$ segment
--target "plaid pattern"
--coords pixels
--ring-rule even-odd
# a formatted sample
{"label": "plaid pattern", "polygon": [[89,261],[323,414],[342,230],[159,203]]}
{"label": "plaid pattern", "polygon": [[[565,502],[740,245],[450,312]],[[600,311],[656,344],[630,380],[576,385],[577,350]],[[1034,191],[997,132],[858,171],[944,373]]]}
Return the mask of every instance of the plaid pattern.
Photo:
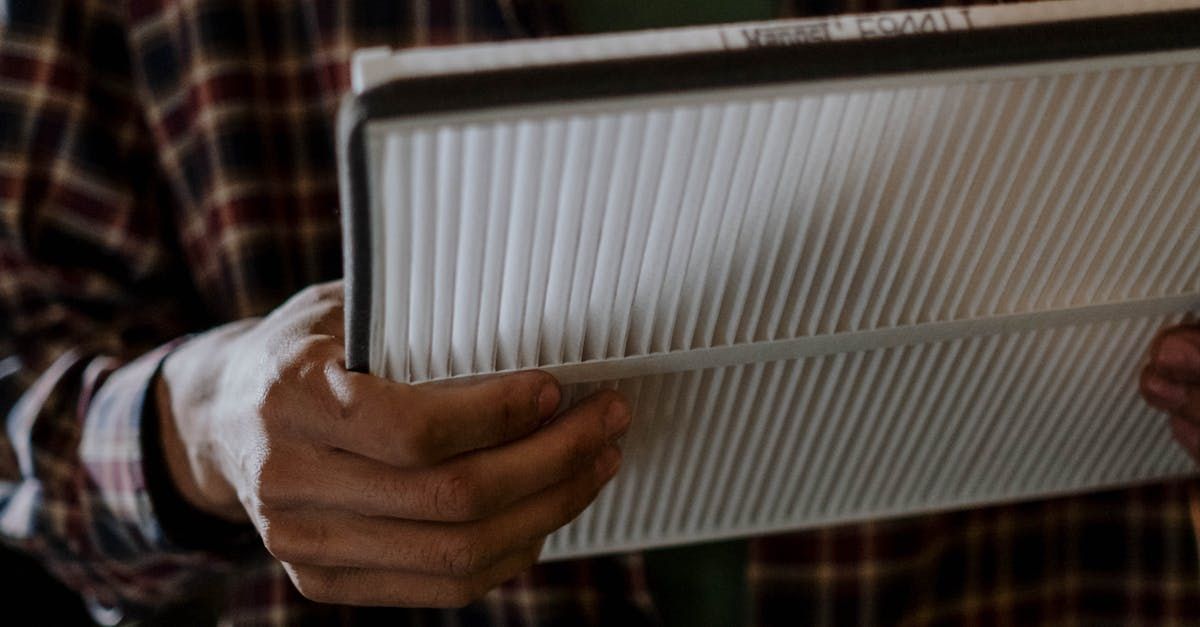
{"label": "plaid pattern", "polygon": [[1200,623],[1194,518],[1189,505],[1194,485],[1172,483],[1089,495],[836,528],[763,539],[753,543],[749,577],[759,625],[878,625],[1191,625]]}
{"label": "plaid pattern", "polygon": [[[227,321],[263,314],[300,288],[341,274],[332,121],[338,97],[348,85],[347,59],[354,48],[372,45],[420,45],[554,33],[563,28],[563,8],[551,3],[475,0],[394,2],[382,0],[0,0],[0,356],[19,355],[20,363],[5,359],[5,374],[23,392],[0,435],[0,535],[37,556],[60,578],[86,596],[96,616],[109,622],[144,615],[159,606],[199,596],[224,624],[249,624],[646,625],[661,622],[639,555],[542,565],[462,611],[366,610],[319,606],[303,600],[264,551],[226,556],[174,545],[155,518],[138,445],[142,402],[156,365],[174,338]],[[1080,497],[858,525],[760,539],[750,542],[749,597],[755,624],[763,625],[907,624],[1194,624],[1200,622],[1200,589],[1188,481]],[[813,13],[890,8],[877,2],[788,3],[789,13]]]}

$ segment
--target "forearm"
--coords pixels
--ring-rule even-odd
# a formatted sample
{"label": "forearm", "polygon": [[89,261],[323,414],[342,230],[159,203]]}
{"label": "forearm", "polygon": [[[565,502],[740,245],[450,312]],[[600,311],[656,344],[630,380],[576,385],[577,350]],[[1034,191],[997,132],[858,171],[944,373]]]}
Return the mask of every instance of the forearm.
{"label": "forearm", "polygon": [[227,570],[230,561],[216,552],[192,550],[174,543],[158,520],[155,500],[148,486],[141,443],[141,420],[154,370],[169,346],[121,367],[113,358],[76,351],[65,354],[37,377],[11,412],[9,433],[19,461],[20,474],[0,495],[0,519],[5,540],[36,556],[57,577],[103,607],[118,608],[128,617],[188,596],[198,581]]}

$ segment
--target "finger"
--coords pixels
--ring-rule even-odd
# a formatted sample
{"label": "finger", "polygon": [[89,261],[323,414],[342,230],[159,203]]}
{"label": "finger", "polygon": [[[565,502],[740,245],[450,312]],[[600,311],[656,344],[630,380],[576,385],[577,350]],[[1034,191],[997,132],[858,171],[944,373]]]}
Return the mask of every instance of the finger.
{"label": "finger", "polygon": [[331,329],[336,329],[336,336],[341,337],[344,331],[340,328],[343,323],[344,297],[343,282],[341,280],[311,285],[296,293],[274,311],[267,319],[279,323],[285,323],[292,327],[300,326],[311,329],[314,325],[324,327],[317,332],[331,334]]}
{"label": "finger", "polygon": [[1159,377],[1178,383],[1200,384],[1200,328],[1189,326],[1181,326],[1168,329],[1156,343],[1150,362]]}
{"label": "finger", "polygon": [[501,445],[528,435],[552,416],[558,407],[561,396],[558,381],[544,371],[529,371],[521,373],[432,383],[416,386],[415,410],[429,422],[431,443],[439,459],[444,459],[470,451]]}
{"label": "finger", "polygon": [[345,334],[344,321],[344,306],[341,300],[336,300],[324,300],[312,303],[298,309],[294,315],[293,322],[299,328],[303,328],[314,334],[331,336],[337,339],[340,345]]}
{"label": "finger", "polygon": [[309,412],[296,426],[310,436],[332,446],[402,468],[428,467],[465,452],[498,445],[520,438],[535,430],[554,413],[560,398],[557,382],[547,373],[533,371],[493,377],[469,382],[439,383],[414,386],[396,383],[369,375],[332,369],[327,374],[331,406],[322,407],[320,413]]}
{"label": "finger", "polygon": [[629,407],[622,396],[613,391],[605,391],[590,397],[549,424],[526,437],[502,446],[482,450],[455,458],[433,470],[425,483],[428,496],[426,511],[443,520],[466,521],[483,519],[503,510],[523,499],[569,479],[594,466],[598,457],[606,452],[616,452],[612,445],[628,428],[631,418]]}
{"label": "finger", "polygon": [[446,608],[461,607],[477,600],[494,588],[522,573],[533,565],[540,551],[540,545],[535,544],[512,553],[486,571],[472,577],[447,577],[381,570],[284,564],[296,588],[306,597],[317,602],[364,606],[420,607]]}
{"label": "finger", "polygon": [[435,575],[463,577],[485,571],[508,555],[514,548],[532,545],[576,517],[594,498],[616,471],[620,458],[619,452],[612,446],[594,462],[592,471],[583,473],[530,497],[491,519],[466,523],[436,523],[367,516],[332,510],[301,509],[265,512],[271,523],[264,528],[263,537],[269,551],[280,561],[315,565],[379,569]]}
{"label": "finger", "polygon": [[316,320],[311,327],[313,333],[329,336],[337,340],[344,352],[344,338],[346,333],[344,315],[344,306],[339,302],[334,303],[323,303],[318,310],[314,312]]}
{"label": "finger", "polygon": [[1159,374],[1152,364],[1148,364],[1142,370],[1140,382],[1140,390],[1145,400],[1152,406],[1166,413],[1177,415],[1187,420],[1200,421],[1200,386],[1179,382],[1165,378]]}
{"label": "finger", "polygon": [[344,282],[339,279],[321,283],[312,284],[298,292],[288,300],[285,306],[295,306],[304,307],[315,303],[327,301],[335,301],[340,302],[344,300]]}
{"label": "finger", "polygon": [[485,518],[520,500],[587,470],[598,455],[627,429],[630,421],[629,407],[616,392],[606,391],[590,397],[530,436],[509,444],[464,455],[427,469],[404,470],[363,457],[335,450],[326,452],[318,465],[322,470],[313,477],[296,477],[289,501],[277,504],[286,507],[308,505],[350,511],[369,516],[387,516],[404,519],[447,522],[463,522]]}
{"label": "finger", "polygon": [[1178,417],[1173,416],[1170,420],[1170,426],[1173,436],[1176,440],[1185,450],[1194,461],[1200,464],[1200,426]]}

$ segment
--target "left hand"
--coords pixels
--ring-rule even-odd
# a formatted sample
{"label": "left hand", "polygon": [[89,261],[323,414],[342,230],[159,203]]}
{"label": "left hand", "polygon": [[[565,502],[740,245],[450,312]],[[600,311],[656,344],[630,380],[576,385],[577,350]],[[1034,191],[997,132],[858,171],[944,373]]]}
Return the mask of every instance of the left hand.
{"label": "left hand", "polygon": [[1200,324],[1180,324],[1164,330],[1155,339],[1151,346],[1148,360],[1140,374],[1140,386],[1141,394],[1149,404],[1169,414],[1171,429],[1174,437],[1184,448],[1194,460],[1200,463]]}

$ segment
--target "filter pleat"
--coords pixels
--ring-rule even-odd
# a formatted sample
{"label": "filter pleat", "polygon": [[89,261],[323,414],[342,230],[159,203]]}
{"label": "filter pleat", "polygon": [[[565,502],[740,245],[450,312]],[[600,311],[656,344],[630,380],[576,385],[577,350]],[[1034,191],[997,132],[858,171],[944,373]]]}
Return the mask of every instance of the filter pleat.
{"label": "filter pleat", "polygon": [[[1011,244],[1012,228],[1005,228],[1010,212],[1005,202],[1018,180],[1029,180],[1021,166],[1029,162],[1035,139],[1040,136],[1039,124],[1044,120],[1051,105],[1053,92],[1045,79],[1036,79],[1024,87],[1019,106],[1012,121],[1006,124],[1007,129],[995,159],[990,166],[984,189],[980,193],[976,204],[981,223],[970,232],[971,244],[964,247],[967,253],[962,260],[959,278],[950,284],[959,288],[948,296],[947,313],[956,318],[968,318],[986,315],[991,312],[979,312],[973,296],[982,295],[985,291],[978,286],[994,284],[995,263],[982,264],[986,255],[995,250],[1008,250]],[[980,278],[980,273],[988,273]]]}
{"label": "filter pleat", "polygon": [[722,107],[707,105],[701,109],[695,144],[688,152],[688,170],[687,181],[680,204],[676,208],[677,222],[669,246],[670,251],[664,270],[662,297],[654,304],[656,313],[652,328],[652,352],[663,353],[675,348],[676,329],[679,323],[686,283],[685,278],[694,253],[704,254],[696,248],[700,209],[707,205],[705,195],[710,188],[708,184],[709,174],[716,158],[715,146],[721,136],[725,118]]}
{"label": "filter pleat", "polygon": [[[686,377],[678,375],[664,375],[661,382],[662,390],[654,398],[655,405],[649,420],[655,421],[653,432],[666,436],[645,439],[647,448],[644,454],[646,459],[655,461],[663,467],[674,467],[665,460],[672,459],[672,445],[688,436],[678,431],[678,422],[672,421],[669,417],[677,415],[679,406],[684,402],[680,391],[686,384]],[[670,490],[670,477],[665,473],[651,471],[647,473],[639,484],[637,503],[628,519],[631,524],[637,525],[638,537],[648,541],[657,537],[655,521],[660,507],[663,493]]]}
{"label": "filter pleat", "polygon": [[841,265],[835,274],[829,307],[823,309],[818,327],[825,333],[855,330],[844,325],[855,300],[868,300],[871,295],[863,291],[856,276],[866,257],[874,253],[877,247],[872,245],[872,235],[881,223],[880,210],[883,195],[887,187],[883,182],[887,181],[894,166],[905,124],[909,121],[912,90],[903,90],[896,94],[889,94],[881,117],[884,121],[868,168],[864,169],[851,201],[852,215],[848,220],[847,253],[838,255]]}
{"label": "filter pleat", "polygon": [[788,479],[797,475],[792,471],[803,459],[803,453],[799,453],[802,434],[815,422],[808,416],[817,381],[821,379],[820,372],[827,368],[828,358],[817,358],[797,363],[780,363],[777,368],[791,370],[793,374],[777,410],[771,414],[786,419],[772,420],[782,432],[781,436],[769,438],[772,446],[766,455],[761,455],[767,463],[765,467],[769,477],[756,483],[756,488],[750,499],[751,506],[743,510],[739,527],[751,526],[756,521],[766,521],[768,525],[779,521],[776,505],[785,493],[784,486]]}
{"label": "filter pleat", "polygon": [[937,111],[934,99],[938,91],[926,88],[910,90],[907,106],[902,109],[901,121],[907,125],[897,140],[897,151],[887,160],[890,171],[888,184],[878,188],[873,203],[884,211],[881,216],[870,221],[870,226],[876,230],[867,246],[870,262],[864,265],[863,276],[856,281],[857,289],[853,290],[853,306],[841,328],[851,330],[878,326],[880,314],[887,301],[885,296],[890,288],[898,265],[885,262],[898,250],[906,248],[913,231],[915,210],[903,211],[902,207],[912,207],[910,195],[920,170],[925,170],[920,165],[928,147],[935,125],[933,112]]}
{"label": "filter pleat", "polygon": [[617,389],[631,400],[635,419],[623,441],[623,470],[579,518],[547,540],[545,558],[560,558],[1087,490],[1187,474],[1191,467],[1158,417],[1137,396],[1136,373],[1155,331],[1200,309],[1200,62],[1178,56],[1113,65],[1070,63],[1009,72],[932,75],[916,79],[671,94],[383,121],[370,129],[373,271],[370,371],[410,383],[543,367],[564,382],[564,406],[602,389]]}
{"label": "filter pleat", "polygon": [[995,97],[1000,105],[994,108],[981,129],[965,177],[952,197],[953,212],[950,224],[942,233],[930,280],[917,301],[927,313],[928,319],[953,319],[957,315],[947,307],[951,289],[960,289],[965,283],[966,256],[979,246],[980,238],[990,235],[981,226],[987,196],[999,172],[998,163],[1008,158],[1007,153],[1015,136],[1010,130],[1029,106],[1031,90],[1024,85],[1013,81],[1003,81]]}
{"label": "filter pleat", "polygon": [[799,309],[801,295],[807,288],[797,288],[805,278],[811,278],[813,268],[811,256],[805,260],[803,256],[812,249],[813,222],[821,182],[834,164],[834,158],[823,158],[835,149],[844,124],[845,104],[844,98],[832,96],[822,98],[816,114],[816,131],[812,143],[808,146],[801,177],[791,205],[794,209],[787,223],[790,246],[781,271],[775,271],[781,278],[767,294],[770,305],[767,310],[764,340],[784,336],[781,330],[793,326],[784,320],[789,315],[788,306]]}
{"label": "filter pleat", "polygon": [[921,182],[915,187],[919,190],[910,202],[892,207],[905,226],[905,232],[896,245],[888,267],[888,277],[878,294],[876,312],[871,315],[872,327],[894,327],[904,323],[914,323],[913,319],[905,317],[905,300],[909,294],[917,274],[918,263],[895,263],[894,258],[919,260],[926,252],[931,229],[927,228],[932,204],[931,190],[935,188],[934,181],[942,179],[944,173],[940,167],[932,167],[931,164],[941,164],[953,136],[952,130],[958,122],[945,123],[948,114],[954,119],[964,117],[964,107],[953,107],[951,103],[963,103],[963,86],[928,88],[936,91],[937,99],[921,109],[937,136],[932,154],[913,163]]}
{"label": "filter pleat", "polygon": [[747,141],[745,130],[750,109],[744,103],[736,102],[725,105],[712,168],[706,181],[703,200],[698,213],[698,223],[694,243],[682,281],[683,290],[678,319],[675,325],[674,350],[686,350],[704,346],[697,343],[696,332],[706,305],[705,279],[722,252],[717,247],[726,199],[736,173],[735,167]]}
{"label": "filter pleat", "polygon": [[563,363],[568,320],[560,314],[569,310],[572,285],[574,281],[580,245],[583,216],[581,204],[584,197],[590,171],[594,125],[580,118],[571,118],[567,123],[564,140],[561,180],[557,193],[546,205],[546,213],[553,215],[555,228],[548,257],[545,261],[546,283],[542,318],[545,323],[535,330],[538,349],[537,364]]}
{"label": "filter pleat", "polygon": [[[843,132],[849,131],[852,135],[848,142],[853,148],[842,156],[846,161],[837,164],[828,185],[822,185],[823,194],[816,209],[821,220],[821,229],[811,250],[815,255],[812,277],[806,277],[805,288],[801,292],[805,307],[794,310],[790,336],[817,334],[820,316],[823,311],[851,230],[841,217],[847,214],[852,221],[857,196],[861,195],[864,165],[871,162],[878,144],[876,140],[883,129],[886,118],[886,95],[868,92],[850,94],[847,116],[854,126],[843,128]],[[803,312],[802,318],[794,317]]]}
{"label": "filter pleat", "polygon": [[612,303],[609,319],[612,329],[605,355],[609,357],[622,357],[626,355],[630,324],[634,313],[638,283],[645,274],[648,247],[650,243],[650,225],[662,179],[668,141],[671,137],[675,117],[659,111],[649,113],[632,192],[630,218],[621,251],[615,297]]}
{"label": "filter pleat", "polygon": [[913,323],[929,322],[933,320],[927,300],[948,243],[954,238],[955,211],[948,207],[961,207],[963,202],[957,197],[951,202],[952,191],[966,190],[973,175],[973,166],[968,165],[968,172],[964,173],[963,166],[978,159],[981,151],[971,148],[981,142],[977,137],[981,128],[980,123],[989,112],[994,119],[995,111],[988,111],[988,105],[996,101],[1003,102],[1002,98],[992,96],[992,83],[966,86],[963,93],[965,97],[952,139],[955,148],[949,161],[941,165],[946,170],[939,173],[941,179],[932,206],[930,217],[913,266],[912,282],[902,286],[896,306],[907,311],[906,320]]}
{"label": "filter pleat", "polygon": [[[410,289],[410,277],[406,271],[412,264],[411,257],[412,250],[410,245],[384,246],[386,275],[384,280],[395,288],[386,291],[385,309],[391,315],[379,317],[384,331],[386,358],[382,363],[374,366],[391,378],[403,380],[410,378],[408,324]],[[409,144],[405,137],[391,137],[386,140],[386,155],[383,161],[383,169],[391,174],[384,179],[382,192],[380,196],[385,207],[401,205],[405,194],[409,193],[408,177],[410,173],[408,157]],[[407,243],[410,239],[410,216],[407,212],[383,211],[380,214],[386,235],[376,238],[375,246],[389,241]]]}
{"label": "filter pleat", "polygon": [[867,473],[872,459],[862,454],[862,447],[868,444],[877,432],[882,400],[893,390],[893,380],[899,369],[894,359],[901,349],[891,348],[879,352],[872,359],[866,375],[865,387],[871,391],[856,398],[849,409],[850,414],[860,425],[852,432],[844,433],[835,446],[834,460],[828,467],[842,469],[819,498],[821,504],[820,509],[823,516],[832,516],[839,511],[844,511],[846,500],[854,498],[859,492],[851,490],[851,484],[856,483],[858,478]]}
{"label": "filter pleat", "polygon": [[[748,449],[754,453],[750,458],[751,463],[743,463],[739,468],[739,475],[734,483],[742,487],[735,494],[734,500],[725,508],[723,524],[727,527],[746,524],[748,520],[758,520],[762,515],[761,499],[764,488],[772,486],[773,482],[769,474],[781,464],[790,464],[790,460],[778,459],[779,441],[785,426],[797,420],[754,420],[751,426],[754,431],[753,439]],[[791,368],[787,362],[773,362],[768,365],[769,378],[762,396],[762,408],[751,416],[781,415],[790,408],[800,386],[800,377],[805,369],[798,364]]]}
{"label": "filter pleat", "polygon": [[685,422],[673,420],[671,416],[695,416],[700,399],[706,392],[705,382],[709,381],[713,370],[696,370],[672,376],[683,379],[679,404],[682,408],[678,413],[663,417],[659,424],[669,424],[666,440],[670,442],[664,467],[667,471],[654,474],[657,503],[648,527],[654,537],[665,537],[674,527],[668,526],[669,521],[677,520],[678,510],[686,497],[683,490],[677,488],[684,463],[693,441],[694,421]]}
{"label": "filter pleat", "polygon": [[[1118,122],[1112,132],[1114,141],[1106,155],[1103,172],[1084,202],[1085,206],[1116,206],[1110,196],[1117,182],[1124,180],[1131,167],[1129,161],[1135,146],[1141,146],[1141,139],[1149,139],[1145,126],[1154,107],[1153,103],[1160,101],[1164,85],[1163,80],[1151,81],[1152,74],[1144,71],[1130,90],[1130,102],[1123,106]],[[1111,245],[1112,226],[1123,212],[1107,211],[1095,211],[1087,227],[1079,236],[1083,243],[1077,256],[1064,272],[1066,276],[1075,278],[1064,286],[1063,302],[1074,304],[1089,302],[1081,298],[1080,291],[1089,291],[1099,277],[1095,272],[1097,267],[1096,260],[1101,251]]]}
{"label": "filter pleat", "polygon": [[695,493],[695,487],[700,481],[699,477],[711,451],[720,442],[713,444],[716,437],[714,426],[718,420],[717,411],[722,405],[721,401],[732,396],[729,388],[735,387],[740,377],[740,367],[716,369],[705,372],[711,377],[705,385],[701,385],[702,397],[696,407],[697,420],[691,434],[694,443],[685,449],[685,459],[681,466],[682,473],[676,480],[677,491],[673,503],[668,529],[694,529],[694,517],[688,517],[692,504],[691,499]]}
{"label": "filter pleat", "polygon": [[1133,243],[1122,247],[1109,247],[1097,275],[1111,282],[1111,292],[1122,298],[1135,298],[1134,286],[1128,282],[1130,278],[1140,275],[1148,258],[1154,257],[1151,243],[1162,236],[1164,225],[1170,221],[1186,221],[1186,216],[1173,215],[1168,219],[1164,219],[1164,213],[1169,213],[1169,209],[1164,209],[1162,201],[1184,164],[1189,161],[1186,156],[1200,149],[1195,143],[1200,131],[1195,113],[1200,105],[1200,92],[1196,67],[1177,67],[1180,77],[1169,77],[1177,84],[1169,106],[1161,115],[1170,123],[1162,134],[1168,147],[1149,150],[1154,157],[1144,185],[1135,185],[1136,197],[1128,203],[1130,219],[1127,223],[1125,237]]}
{"label": "filter pleat", "polygon": [[1062,173],[1065,161],[1060,152],[1072,145],[1082,127],[1082,121],[1076,120],[1073,114],[1079,95],[1082,81],[1077,77],[1051,77],[1044,88],[1055,106],[1044,114],[1041,127],[1033,131],[1044,140],[1036,158],[1032,160],[1025,160],[1029,168],[1025,174],[1013,204],[1004,210],[1012,215],[1010,223],[1019,233],[1014,241],[1006,239],[1006,244],[995,247],[996,276],[983,285],[995,285],[993,290],[980,290],[981,296],[987,299],[987,304],[978,309],[979,315],[1012,313],[1027,306],[1022,302],[1023,292],[1020,288],[1012,289],[1015,281],[1024,285],[1036,264],[1027,256],[1036,244],[1034,235],[1043,233],[1045,215],[1042,210]]}
{"label": "filter pleat", "polygon": [[580,237],[576,275],[573,279],[570,305],[567,310],[564,363],[574,363],[584,360],[587,325],[591,318],[592,294],[597,268],[605,207],[608,201],[609,181],[613,172],[615,144],[612,140],[618,128],[618,119],[611,115],[603,115],[595,122],[596,134],[594,149],[595,157],[589,161],[594,170],[589,177],[586,195],[583,200]]}
{"label": "filter pleat", "polygon": [[771,200],[771,212],[767,219],[766,231],[763,236],[768,243],[763,249],[764,254],[758,257],[759,264],[750,277],[751,287],[746,300],[742,335],[735,341],[744,342],[766,341],[771,336],[765,327],[770,311],[779,300],[778,289],[780,285],[790,285],[795,268],[784,262],[781,256],[785,245],[798,235],[798,221],[800,212],[794,211],[800,181],[808,170],[812,152],[809,148],[814,141],[815,126],[821,113],[821,100],[813,97],[796,100],[785,119],[791,118],[791,128]]}
{"label": "filter pleat", "polygon": [[[668,147],[681,150],[690,155],[687,159],[666,159],[664,155],[656,158],[662,164],[663,170],[652,199],[653,206],[661,209],[647,211],[651,222],[646,231],[645,254],[630,303],[629,322],[629,340],[623,354],[646,354],[655,350],[653,328],[655,320],[662,312],[658,306],[669,276],[670,254],[677,241],[687,241],[688,235],[681,236],[679,232],[683,223],[680,208],[686,189],[698,180],[696,159],[703,149],[697,149],[695,138],[699,121],[697,110],[688,108],[675,113],[669,123],[669,133],[663,145],[664,150]],[[656,350],[667,350],[665,346]]]}
{"label": "filter pleat", "polygon": [[[1028,432],[1027,440],[1022,443],[1029,455],[1014,458],[1014,464],[1001,485],[1021,485],[1035,475],[1046,460],[1044,456],[1052,453],[1057,438],[1069,430],[1072,408],[1086,402],[1087,398],[1082,398],[1081,380],[1087,375],[1114,366],[1111,362],[1096,361],[1103,353],[1103,348],[1113,344],[1097,341],[1111,331],[1111,322],[1088,329],[1081,342],[1085,349],[1080,358],[1061,364],[1062,377],[1058,384],[1048,389],[1044,401],[1047,407],[1034,413],[1037,417]],[[1090,368],[1071,367],[1076,364],[1097,364]],[[1053,416],[1055,424],[1046,418]]]}
{"label": "filter pleat", "polygon": [[[761,157],[757,161],[736,240],[735,251],[762,250],[765,254],[764,240],[771,230],[779,231],[781,225],[771,223],[782,217],[774,202],[783,174],[782,170],[797,116],[794,102],[776,99],[771,102],[769,116],[764,125]],[[735,254],[731,261],[727,289],[718,292],[719,312],[717,319],[722,328],[712,342],[713,345],[730,345],[747,337],[745,313],[755,276],[764,273],[763,263],[766,254],[751,255]],[[733,211],[738,212],[737,204],[732,204]]]}
{"label": "filter pleat", "polygon": [[[1004,409],[1019,389],[1015,385],[1020,364],[1027,358],[1031,346],[1030,342],[1006,342],[1002,336],[994,336],[986,339],[981,348],[982,353],[988,356],[987,364],[979,369],[985,382],[979,392],[981,396],[973,401],[964,418],[966,425],[958,438],[957,451],[949,456],[946,466],[956,470],[955,474],[946,473],[940,486],[934,489],[934,494],[947,493],[951,485],[960,490],[977,490],[980,482],[985,476],[980,469],[981,450],[989,440],[995,436],[995,430],[1004,428]],[[974,487],[965,488],[966,484]]]}
{"label": "filter pleat", "polygon": [[[1128,321],[1111,322],[1101,328],[1102,336],[1093,340],[1100,353],[1091,363],[1096,365],[1091,368],[1076,368],[1075,378],[1068,389],[1060,391],[1061,425],[1049,426],[1031,456],[1032,466],[1016,484],[1026,489],[1030,486],[1043,485],[1061,486],[1070,468],[1078,466],[1065,463],[1085,434],[1082,429],[1095,428],[1096,424],[1088,424],[1090,417],[1106,414],[1095,402],[1107,394],[1098,393],[1100,382],[1117,380],[1121,373],[1132,376],[1137,367],[1122,358],[1139,348],[1132,345],[1142,339],[1130,334]],[[1115,341],[1098,341],[1104,337],[1121,338]]]}

